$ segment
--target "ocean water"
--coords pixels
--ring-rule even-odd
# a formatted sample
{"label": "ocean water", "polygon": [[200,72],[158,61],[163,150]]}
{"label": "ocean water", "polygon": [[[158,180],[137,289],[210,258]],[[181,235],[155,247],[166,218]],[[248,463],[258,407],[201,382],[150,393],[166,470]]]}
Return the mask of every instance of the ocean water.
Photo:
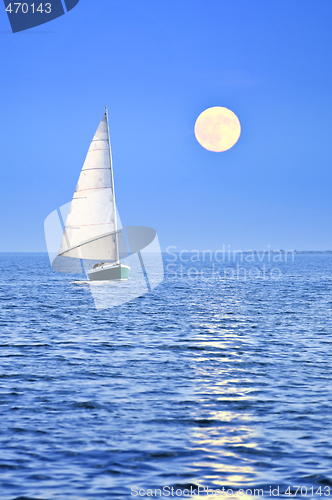
{"label": "ocean water", "polygon": [[96,311],[89,286],[75,286],[72,276],[58,274],[51,270],[46,254],[0,254],[0,356],[0,499],[119,499],[149,496],[176,497],[197,496],[197,487],[210,489],[209,493],[200,489],[202,498],[235,498],[255,496],[254,489],[262,489],[264,497],[276,496],[295,497],[296,487],[302,486],[302,497],[325,497],[332,496],[332,395],[331,372],[332,322],[332,255],[300,255],[277,262],[265,258],[254,262],[223,262],[204,260],[184,262],[164,254],[165,280],[151,292],[122,306]]}

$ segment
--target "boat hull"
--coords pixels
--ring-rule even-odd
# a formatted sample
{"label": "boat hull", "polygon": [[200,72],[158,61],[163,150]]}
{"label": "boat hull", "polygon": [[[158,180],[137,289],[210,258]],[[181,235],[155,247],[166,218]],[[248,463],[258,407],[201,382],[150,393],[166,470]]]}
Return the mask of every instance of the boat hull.
{"label": "boat hull", "polygon": [[106,266],[91,270],[87,274],[89,280],[94,281],[99,281],[120,280],[124,280],[128,279],[130,267],[123,264],[118,265]]}

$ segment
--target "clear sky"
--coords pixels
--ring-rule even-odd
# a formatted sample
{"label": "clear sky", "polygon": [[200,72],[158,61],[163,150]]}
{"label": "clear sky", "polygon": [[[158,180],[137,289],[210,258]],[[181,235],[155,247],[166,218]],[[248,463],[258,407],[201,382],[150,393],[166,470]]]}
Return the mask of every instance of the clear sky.
{"label": "clear sky", "polygon": [[[4,7],[0,6],[1,77],[0,84],[1,197],[1,251],[46,251],[42,222],[48,214],[71,199],[91,140],[107,104],[109,113],[117,204],[124,225],[149,225],[157,230],[163,251],[171,244],[181,249],[219,249],[223,244],[240,249],[313,249],[332,249],[331,211],[332,155],[332,28],[332,0],[309,1],[263,0],[81,0],[72,11],[52,22],[25,32],[12,34]],[[243,133],[235,147],[221,154],[203,150],[194,137],[194,121],[205,108],[221,105],[232,110],[240,119]]]}

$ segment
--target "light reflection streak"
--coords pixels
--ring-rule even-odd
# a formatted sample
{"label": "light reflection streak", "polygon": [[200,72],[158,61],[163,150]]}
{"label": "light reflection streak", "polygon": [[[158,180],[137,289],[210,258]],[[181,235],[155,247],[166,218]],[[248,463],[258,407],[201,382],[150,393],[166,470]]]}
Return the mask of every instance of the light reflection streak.
{"label": "light reflection streak", "polygon": [[[200,458],[193,461],[192,466],[195,471],[197,485],[214,489],[225,487],[234,488],[250,488],[250,484],[257,481],[258,472],[255,467],[256,456],[254,451],[259,449],[259,435],[252,424],[253,416],[250,410],[254,398],[250,394],[253,390],[253,380],[243,358],[242,353],[245,348],[242,328],[246,323],[241,311],[241,303],[232,308],[238,311],[234,314],[217,312],[210,313],[211,321],[198,321],[200,334],[195,345],[203,349],[193,358],[197,399],[200,403],[195,418],[203,424],[194,428],[191,439],[194,448]],[[210,498],[240,498],[237,494],[233,496],[213,494]],[[203,312],[202,317],[207,318],[207,313]],[[249,495],[243,494],[241,498],[246,498]],[[227,312],[231,308],[228,303]]]}

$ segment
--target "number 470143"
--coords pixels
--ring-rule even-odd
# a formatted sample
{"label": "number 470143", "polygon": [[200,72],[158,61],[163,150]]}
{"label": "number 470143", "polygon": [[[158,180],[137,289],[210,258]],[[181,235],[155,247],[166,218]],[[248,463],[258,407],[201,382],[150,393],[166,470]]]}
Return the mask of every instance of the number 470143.
{"label": "number 470143", "polygon": [[[51,5],[50,3],[46,3],[43,9],[43,2],[38,5],[33,3],[29,5],[26,3],[9,3],[6,9],[7,12],[12,13],[19,13],[20,11],[23,13],[28,13],[29,9],[32,13],[38,12],[39,13],[51,13]],[[11,6],[13,5],[14,7]]]}
{"label": "number 470143", "polygon": [[309,489],[305,486],[293,486],[294,491],[292,491],[290,486],[289,485],[284,494],[290,496],[297,496],[295,495],[302,496],[313,496],[315,492],[315,494],[321,496],[330,496],[331,491],[329,486],[326,486],[322,489],[321,485],[316,491],[314,491],[314,487],[312,485]]}

